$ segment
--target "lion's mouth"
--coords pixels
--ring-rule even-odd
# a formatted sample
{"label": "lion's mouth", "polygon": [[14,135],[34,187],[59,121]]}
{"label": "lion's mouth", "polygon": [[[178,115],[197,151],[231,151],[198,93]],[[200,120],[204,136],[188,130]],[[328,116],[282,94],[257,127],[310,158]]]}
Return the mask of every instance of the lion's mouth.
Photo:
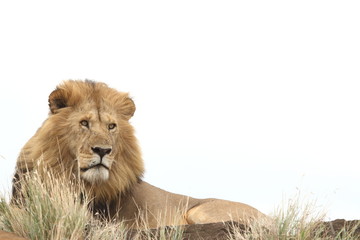
{"label": "lion's mouth", "polygon": [[90,169],[103,167],[108,170],[110,170],[108,169],[110,168],[105,165],[101,163],[85,168],[80,168],[80,171],[84,172]]}

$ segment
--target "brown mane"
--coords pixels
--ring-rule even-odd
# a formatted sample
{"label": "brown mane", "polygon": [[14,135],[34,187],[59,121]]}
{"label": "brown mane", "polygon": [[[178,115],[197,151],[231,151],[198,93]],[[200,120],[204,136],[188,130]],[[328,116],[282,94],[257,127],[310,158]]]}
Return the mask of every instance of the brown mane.
{"label": "brown mane", "polygon": [[115,161],[110,171],[109,175],[109,180],[100,185],[86,183],[85,185],[97,201],[116,199],[118,195],[127,191],[141,178],[144,170],[141,154],[137,141],[134,135],[134,129],[128,122],[135,110],[135,106],[127,93],[122,93],[110,88],[105,83],[97,83],[90,81],[75,81],[69,80],[59,85],[49,96],[49,103],[50,111],[49,116],[36,133],[23,148],[18,159],[16,171],[17,175],[27,169],[32,170],[36,164],[48,169],[52,169],[53,173],[59,173],[64,174],[74,180],[78,179],[79,171],[74,154],[72,150],[75,146],[74,139],[79,132],[69,131],[74,124],[78,124],[78,120],[73,116],[82,112],[87,105],[96,105],[97,110],[105,112],[116,109],[117,124],[119,129],[118,134],[119,143],[112,146],[116,149]]}

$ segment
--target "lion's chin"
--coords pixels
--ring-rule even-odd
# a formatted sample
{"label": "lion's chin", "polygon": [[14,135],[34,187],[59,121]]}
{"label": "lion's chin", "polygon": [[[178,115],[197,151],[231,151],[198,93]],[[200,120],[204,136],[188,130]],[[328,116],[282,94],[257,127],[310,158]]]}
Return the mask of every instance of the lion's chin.
{"label": "lion's chin", "polygon": [[90,183],[95,184],[101,183],[107,181],[109,178],[109,170],[103,167],[99,166],[100,167],[96,167],[86,170],[86,171],[81,173],[81,178],[86,181]]}

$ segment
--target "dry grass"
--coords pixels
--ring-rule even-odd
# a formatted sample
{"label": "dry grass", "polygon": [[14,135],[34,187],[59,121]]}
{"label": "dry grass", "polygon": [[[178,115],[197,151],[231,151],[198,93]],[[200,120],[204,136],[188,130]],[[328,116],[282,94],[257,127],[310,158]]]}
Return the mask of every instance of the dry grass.
{"label": "dry grass", "polygon": [[[174,226],[162,227],[155,230],[148,227],[144,218],[140,218],[137,227],[143,231],[129,230],[122,221],[109,222],[96,219],[89,212],[87,206],[90,200],[85,197],[80,198],[81,186],[69,185],[68,180],[55,179],[50,173],[48,181],[42,181],[35,172],[25,176],[26,184],[21,192],[24,198],[16,204],[8,204],[3,197],[0,201],[0,229],[12,232],[29,239],[52,239],[56,240],[65,239],[75,240],[82,239],[106,240],[121,239],[133,239],[137,240],[144,239],[150,240],[155,239],[182,239],[184,229],[183,226]],[[324,228],[321,223],[326,215],[319,209],[314,201],[310,202],[299,195],[283,203],[272,215],[273,222],[251,222],[245,231],[234,224],[230,230],[233,234],[228,236],[228,240],[255,240],[266,239],[281,240],[344,239],[359,239],[354,236],[356,227],[346,228],[336,234],[325,234]]]}
{"label": "dry grass", "polygon": [[64,180],[49,177],[45,184],[36,173],[24,175],[25,179],[23,189],[19,189],[24,197],[15,204],[7,204],[4,198],[1,199],[0,206],[1,225],[4,230],[14,232],[21,236],[31,239],[72,239],[81,239],[83,236],[83,230],[88,222],[89,214],[86,205],[82,204],[87,199],[80,199],[78,192],[78,187],[73,186]]}
{"label": "dry grass", "polygon": [[116,221],[112,222],[103,220],[101,221],[90,214],[87,207],[90,200],[85,197],[81,194],[82,186],[76,186],[69,184],[69,180],[54,178],[50,173],[44,182],[36,172],[25,174],[21,194],[24,197],[15,204],[10,204],[5,201],[5,197],[0,199],[0,229],[6,231],[13,232],[20,236],[30,239],[44,240],[51,239],[57,240],[64,239],[74,240],[83,239],[105,240],[124,239],[156,239],[182,239],[182,235],[183,231],[181,226],[176,226],[162,227],[156,230],[151,229],[146,225],[146,221],[140,219],[137,227],[143,231],[128,230],[122,221]]}

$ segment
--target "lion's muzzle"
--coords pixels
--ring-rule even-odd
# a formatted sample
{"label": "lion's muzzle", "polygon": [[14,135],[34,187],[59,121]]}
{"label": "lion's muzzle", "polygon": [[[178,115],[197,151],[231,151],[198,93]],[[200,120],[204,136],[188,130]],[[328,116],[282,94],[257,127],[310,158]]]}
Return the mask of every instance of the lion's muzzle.
{"label": "lion's muzzle", "polygon": [[83,179],[89,182],[95,183],[96,182],[101,182],[107,180],[109,176],[110,166],[111,168],[112,159],[110,153],[112,152],[112,148],[110,147],[101,147],[95,146],[97,147],[91,147],[91,151],[92,153],[89,157],[91,158],[78,158],[81,162],[80,166],[81,175]]}

